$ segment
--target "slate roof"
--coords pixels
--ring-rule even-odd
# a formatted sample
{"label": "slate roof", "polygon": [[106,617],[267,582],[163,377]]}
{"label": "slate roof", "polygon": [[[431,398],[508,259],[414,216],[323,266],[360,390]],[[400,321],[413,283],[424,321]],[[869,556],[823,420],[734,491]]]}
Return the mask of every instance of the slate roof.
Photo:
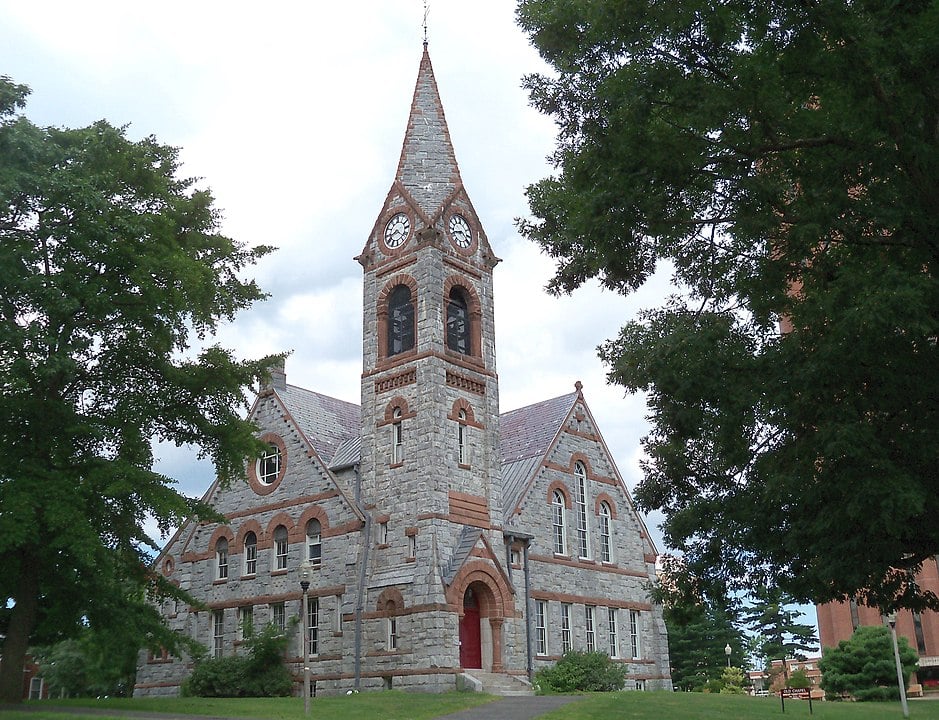
{"label": "slate roof", "polygon": [[285,389],[275,391],[282,400],[285,406],[322,460],[330,466],[334,465],[333,458],[337,456],[341,447],[347,455],[351,444],[356,446],[355,458],[358,458],[358,445],[361,423],[359,405],[351,403],[288,384]]}
{"label": "slate roof", "polygon": [[[578,398],[578,391],[503,413],[500,417],[503,499],[505,514],[509,514],[518,502],[528,483],[540,466],[544,457]],[[277,390],[286,407],[323,461],[333,470],[351,466],[359,461],[361,452],[360,409],[358,405],[288,384],[285,390]]]}

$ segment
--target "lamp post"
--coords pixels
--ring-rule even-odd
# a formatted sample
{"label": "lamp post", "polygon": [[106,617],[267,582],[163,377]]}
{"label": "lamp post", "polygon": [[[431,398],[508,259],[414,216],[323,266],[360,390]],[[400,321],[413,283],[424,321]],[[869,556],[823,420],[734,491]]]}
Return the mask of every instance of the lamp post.
{"label": "lamp post", "polygon": [[304,666],[303,673],[303,687],[304,709],[305,714],[309,716],[310,708],[310,673],[309,640],[308,593],[312,571],[312,566],[307,558],[303,560],[299,567],[299,575],[302,592],[302,654]]}
{"label": "lamp post", "polygon": [[725,645],[724,652],[726,656],[727,660],[727,667],[730,668],[731,666],[731,657],[732,649],[729,643]]}
{"label": "lamp post", "polygon": [[886,618],[891,631],[892,643],[896,667],[901,701],[901,705],[904,718],[908,718],[909,716],[905,685],[899,653],[896,627],[897,617],[896,612],[891,612]]}

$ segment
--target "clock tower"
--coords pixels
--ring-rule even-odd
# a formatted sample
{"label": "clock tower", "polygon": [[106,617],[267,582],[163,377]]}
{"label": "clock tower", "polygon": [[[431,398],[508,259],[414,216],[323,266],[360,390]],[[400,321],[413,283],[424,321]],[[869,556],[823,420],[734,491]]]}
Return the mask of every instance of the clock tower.
{"label": "clock tower", "polygon": [[[376,524],[377,549],[369,565],[375,570],[409,562],[440,576],[436,581],[412,584],[416,597],[403,599],[405,605],[446,602],[447,569],[460,561],[459,546],[474,538],[485,545],[501,549],[502,507],[499,444],[498,383],[495,356],[492,270],[498,263],[460,176],[429,56],[425,44],[398,167],[390,189],[358,260],[364,268],[364,294],[361,461],[360,468],[361,498]],[[456,639],[455,626],[447,631]],[[491,561],[500,566],[496,552]]]}

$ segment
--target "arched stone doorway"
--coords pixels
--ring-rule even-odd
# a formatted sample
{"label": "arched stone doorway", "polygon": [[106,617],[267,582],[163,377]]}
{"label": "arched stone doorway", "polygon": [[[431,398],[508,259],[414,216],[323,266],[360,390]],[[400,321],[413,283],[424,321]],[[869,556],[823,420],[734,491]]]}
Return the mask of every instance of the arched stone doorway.
{"label": "arched stone doorway", "polygon": [[492,566],[487,563],[476,561],[463,566],[448,589],[448,599],[459,612],[460,665],[464,668],[476,668],[498,673],[504,672],[503,647],[503,626],[505,618],[511,616],[514,612],[512,593],[504,577]]}

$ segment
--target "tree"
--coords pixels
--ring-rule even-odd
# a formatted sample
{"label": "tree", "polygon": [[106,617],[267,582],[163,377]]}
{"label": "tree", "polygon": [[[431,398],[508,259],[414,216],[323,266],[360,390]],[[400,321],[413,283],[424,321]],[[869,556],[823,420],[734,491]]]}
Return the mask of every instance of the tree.
{"label": "tree", "polygon": [[734,610],[727,608],[699,604],[693,607],[687,606],[680,607],[666,606],[663,613],[667,629],[672,682],[675,687],[684,690],[700,690],[712,680],[718,685],[727,667],[725,648],[729,643],[732,649],[731,657],[741,664],[746,655],[744,634],[736,627]]}
{"label": "tree", "polygon": [[243,474],[245,459],[260,448],[241,412],[246,406],[246,389],[273,359],[240,362],[220,346],[195,351],[191,346],[264,295],[255,284],[241,276],[269,247],[248,248],[218,233],[219,215],[209,191],[196,189],[194,180],[179,178],[178,151],[149,137],[135,142],[104,120],[82,129],[40,128],[19,114],[29,89],[0,76],[0,333],[0,450],[7,460],[0,474],[0,551],[5,567],[0,576],[0,633],[5,634],[0,669],[0,701],[20,701],[22,663],[28,644],[47,644],[75,634],[80,627],[111,628],[119,638],[131,628],[152,648],[178,649],[181,639],[166,629],[148,598],[183,595],[151,568],[144,522],[152,517],[162,532],[188,518],[217,517],[210,508],[175,491],[170,479],[154,471],[151,438],[196,446],[213,459],[222,483]]}
{"label": "tree", "polygon": [[793,599],[780,589],[772,587],[762,587],[756,589],[753,595],[753,603],[743,613],[742,622],[757,637],[757,656],[762,659],[765,668],[769,669],[772,660],[790,657],[804,659],[805,653],[816,650],[818,645],[813,626],[797,622],[803,613],[792,607]]}
{"label": "tree", "polygon": [[[887,700],[899,698],[896,665],[890,630],[883,626],[862,626],[847,640],[840,641],[837,647],[825,648],[819,666],[822,672],[821,687],[830,695],[848,694],[857,700]],[[900,637],[898,643],[904,684],[908,685],[911,673],[915,670],[918,660],[917,652],[908,646],[906,638]]]}
{"label": "tree", "polygon": [[779,586],[801,602],[858,598],[874,606],[939,609],[939,598],[910,579],[939,549],[939,475],[939,282],[939,129],[936,109],[939,96],[939,6],[932,2],[828,1],[623,3],[616,0],[521,0],[517,19],[554,73],[526,78],[533,105],[557,121],[556,174],[527,188],[531,217],[520,221],[520,230],[560,263],[549,290],[571,292],[591,277],[615,291],[634,291],[661,265],[671,268],[677,292],[662,308],[647,310],[599,349],[613,383],[647,392],[652,429],[643,442],[648,458],[635,498],[646,511],[663,511],[665,543],[682,552],[693,575],[725,584]]}

